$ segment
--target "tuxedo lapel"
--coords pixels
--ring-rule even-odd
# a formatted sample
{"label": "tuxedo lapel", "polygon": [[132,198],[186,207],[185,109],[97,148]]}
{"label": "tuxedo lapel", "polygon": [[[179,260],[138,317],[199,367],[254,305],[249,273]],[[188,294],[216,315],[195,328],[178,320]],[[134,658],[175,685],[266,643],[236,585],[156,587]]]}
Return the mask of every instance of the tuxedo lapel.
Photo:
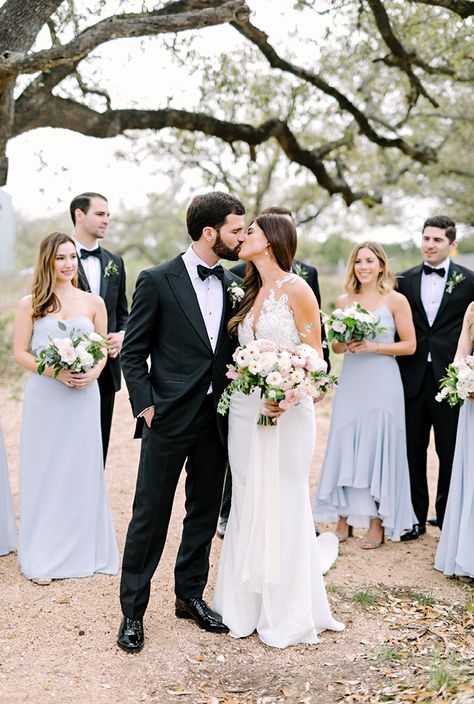
{"label": "tuxedo lapel", "polygon": [[103,299],[105,299],[109,281],[109,277],[104,276],[104,272],[111,258],[101,247],[100,253],[101,252],[100,260],[101,266],[100,294]]}
{"label": "tuxedo lapel", "polygon": [[228,320],[232,317],[233,310],[231,301],[228,293],[228,289],[233,280],[230,274],[224,268],[223,291],[223,306],[220,326],[218,339],[216,349],[217,352],[226,334],[226,328]]}
{"label": "tuxedo lapel", "polygon": [[415,303],[419,309],[425,323],[429,328],[429,323],[426,312],[421,297],[421,279],[423,268],[423,264],[420,264],[413,272],[410,276],[410,281],[409,281],[411,288],[412,299]]}
{"label": "tuxedo lapel", "polygon": [[83,268],[82,263],[80,258],[78,258],[78,287],[82,290],[87,292],[91,292],[91,290],[89,282]]}
{"label": "tuxedo lapel", "polygon": [[433,322],[433,327],[436,326],[445,307],[450,298],[452,297],[453,293],[447,293],[446,286],[451,276],[456,270],[455,265],[450,261],[447,275],[446,284],[444,288],[443,295],[435,318]]}
{"label": "tuxedo lapel", "polygon": [[[194,289],[183,260],[181,256],[179,256],[171,262],[169,272],[165,274],[169,284],[183,313],[192,325],[198,335],[206,346],[212,353],[212,349],[207,332],[204,321]],[[180,324],[177,320],[175,324]]]}

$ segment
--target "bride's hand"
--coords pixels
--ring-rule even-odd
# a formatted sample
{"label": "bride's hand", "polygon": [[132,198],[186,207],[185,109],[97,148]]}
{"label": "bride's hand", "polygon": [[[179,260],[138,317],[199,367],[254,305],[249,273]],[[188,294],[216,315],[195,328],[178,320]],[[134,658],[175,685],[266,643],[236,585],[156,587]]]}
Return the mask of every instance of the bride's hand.
{"label": "bride's hand", "polygon": [[269,401],[264,399],[262,410],[262,414],[269,417],[274,418],[278,418],[286,409],[281,408],[278,402]]}

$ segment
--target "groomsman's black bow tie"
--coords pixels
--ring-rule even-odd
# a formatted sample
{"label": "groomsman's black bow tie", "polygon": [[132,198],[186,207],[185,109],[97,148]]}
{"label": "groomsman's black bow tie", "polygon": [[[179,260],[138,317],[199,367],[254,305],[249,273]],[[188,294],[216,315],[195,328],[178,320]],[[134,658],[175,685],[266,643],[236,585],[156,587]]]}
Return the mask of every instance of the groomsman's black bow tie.
{"label": "groomsman's black bow tie", "polygon": [[92,250],[81,249],[80,259],[86,259],[91,256],[98,257],[96,258],[101,258],[101,252],[100,247],[98,247]]}
{"label": "groomsman's black bow tie", "polygon": [[426,275],[430,275],[434,273],[438,274],[440,277],[444,277],[446,271],[444,267],[438,268],[433,268],[428,265],[424,264],[423,265],[423,270]]}
{"label": "groomsman's black bow tie", "polygon": [[204,281],[210,276],[214,275],[222,281],[224,277],[224,270],[222,265],[218,265],[212,268],[209,268],[202,265],[197,265],[197,271],[200,278]]}

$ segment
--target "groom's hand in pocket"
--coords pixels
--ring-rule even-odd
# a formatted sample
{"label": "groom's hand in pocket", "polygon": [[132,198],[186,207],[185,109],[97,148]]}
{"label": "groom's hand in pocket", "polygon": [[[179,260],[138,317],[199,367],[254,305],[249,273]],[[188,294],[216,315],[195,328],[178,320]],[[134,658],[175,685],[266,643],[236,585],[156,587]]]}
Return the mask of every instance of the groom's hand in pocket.
{"label": "groom's hand in pocket", "polygon": [[155,410],[154,406],[151,406],[146,409],[141,413],[140,413],[138,417],[143,417],[149,429],[151,425],[153,418],[155,414]]}

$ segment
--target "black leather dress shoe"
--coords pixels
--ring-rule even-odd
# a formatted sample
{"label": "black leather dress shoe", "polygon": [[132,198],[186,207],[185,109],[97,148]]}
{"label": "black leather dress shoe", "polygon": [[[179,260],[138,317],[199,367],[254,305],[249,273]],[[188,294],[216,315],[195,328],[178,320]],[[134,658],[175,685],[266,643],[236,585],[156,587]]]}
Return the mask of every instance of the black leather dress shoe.
{"label": "black leather dress shoe", "polygon": [[143,648],[144,642],[144,638],[143,623],[142,619],[132,619],[124,617],[120,626],[117,641],[118,646],[129,653],[138,652]]}
{"label": "black leather dress shoe", "polygon": [[400,540],[403,542],[415,540],[419,538],[422,535],[426,533],[426,525],[421,525],[415,524],[412,529],[412,530],[405,533],[401,535]]}
{"label": "black leather dress shoe", "polygon": [[217,633],[227,633],[228,629],[222,621],[221,617],[207,605],[205,601],[201,598],[179,599],[177,598],[175,604],[175,613],[178,618],[192,619],[197,623],[199,627],[207,631]]}
{"label": "black leather dress shoe", "polygon": [[438,521],[437,517],[430,517],[432,518],[428,518],[428,524],[435,527],[438,527]]}

